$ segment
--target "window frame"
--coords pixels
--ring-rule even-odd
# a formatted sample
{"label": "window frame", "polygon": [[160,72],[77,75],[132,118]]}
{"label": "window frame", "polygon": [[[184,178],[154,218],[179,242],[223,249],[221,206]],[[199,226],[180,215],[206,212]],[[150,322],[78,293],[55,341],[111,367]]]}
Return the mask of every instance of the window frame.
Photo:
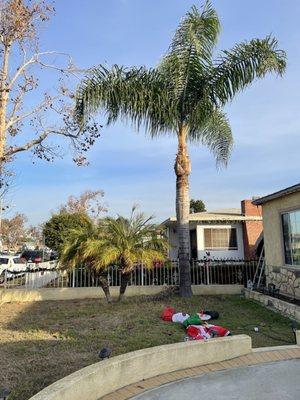
{"label": "window frame", "polygon": [[296,206],[298,207],[293,207],[282,210],[279,212],[280,226],[281,245],[282,263],[285,267],[292,269],[298,269],[300,268],[300,264],[291,264],[287,263],[286,259],[285,244],[284,236],[283,221],[283,215],[297,212],[300,212],[300,207]]}
{"label": "window frame", "polygon": [[[203,227],[204,251],[237,251],[239,250],[238,241],[238,236],[237,227],[229,226],[231,227],[227,227],[221,226],[223,227]],[[230,231],[230,232],[234,230],[235,232],[235,236],[236,246],[232,247],[217,247],[209,246],[211,247],[206,247],[205,238],[205,231],[207,230],[211,230],[209,231],[216,230],[223,230]],[[230,242],[230,238],[229,236],[229,240]]]}

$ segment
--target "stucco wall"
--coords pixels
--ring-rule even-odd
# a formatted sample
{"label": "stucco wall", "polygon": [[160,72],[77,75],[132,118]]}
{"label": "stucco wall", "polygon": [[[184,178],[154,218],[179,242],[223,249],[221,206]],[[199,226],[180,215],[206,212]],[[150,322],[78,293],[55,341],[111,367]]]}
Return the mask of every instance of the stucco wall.
{"label": "stucco wall", "polygon": [[178,257],[178,238],[175,225],[173,226],[168,227],[168,231],[167,231],[170,248],[169,249],[169,258],[172,260],[176,260]]}
{"label": "stucco wall", "polygon": [[269,201],[263,205],[263,215],[264,237],[266,271],[267,284],[273,283],[280,288],[281,293],[289,295],[293,297],[300,298],[300,266],[291,267],[289,266],[285,266],[284,251],[282,236],[282,228],[281,213],[292,210],[296,208],[300,208],[300,193],[294,193],[283,197]]}
{"label": "stucco wall", "polygon": [[281,213],[296,208],[300,208],[300,192],[288,195],[278,199],[272,200],[268,202],[263,205],[263,217],[264,235],[265,255],[266,263],[267,265],[281,267],[284,263],[281,221]]}
{"label": "stucco wall", "polygon": [[238,335],[233,337],[219,338],[213,339],[207,342],[199,341],[178,343],[144,349],[114,357],[89,366],[72,374],[49,386],[31,398],[31,400],[97,400],[103,396],[120,388],[139,381],[170,372],[226,360],[251,353],[251,338],[246,335]]}

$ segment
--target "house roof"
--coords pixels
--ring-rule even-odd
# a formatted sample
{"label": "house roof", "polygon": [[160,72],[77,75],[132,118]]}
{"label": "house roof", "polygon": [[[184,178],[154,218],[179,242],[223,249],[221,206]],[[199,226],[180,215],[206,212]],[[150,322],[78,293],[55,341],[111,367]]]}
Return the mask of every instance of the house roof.
{"label": "house roof", "polygon": [[268,195],[257,199],[252,202],[255,205],[261,205],[267,202],[293,193],[300,192],[300,183],[297,184],[281,190]]}
{"label": "house roof", "polygon": [[209,212],[209,213],[214,214],[222,214],[229,215],[227,214],[234,215],[241,215],[241,209],[239,208],[228,208],[224,209],[220,209]]}
{"label": "house roof", "polygon": [[[246,216],[242,215],[240,209],[230,209],[226,210],[221,210],[224,212],[215,211],[217,212],[206,212],[194,213],[189,215],[189,221],[202,222],[230,222],[253,221],[261,221],[263,217],[257,216]],[[176,217],[170,217],[161,224],[168,225],[176,222]]]}

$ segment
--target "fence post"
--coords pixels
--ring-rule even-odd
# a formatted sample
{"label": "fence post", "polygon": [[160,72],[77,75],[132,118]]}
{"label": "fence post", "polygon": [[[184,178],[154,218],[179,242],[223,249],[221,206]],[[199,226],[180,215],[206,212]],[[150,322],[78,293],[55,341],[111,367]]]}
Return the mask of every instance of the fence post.
{"label": "fence post", "polygon": [[207,261],[206,268],[207,266],[207,285],[210,285],[210,265]]}
{"label": "fence post", "polygon": [[206,284],[209,285],[210,283],[210,259],[205,258],[204,263],[204,270],[206,273]]}
{"label": "fence post", "polygon": [[141,285],[144,286],[144,270],[143,263],[141,263]]}
{"label": "fence post", "polygon": [[[113,271],[111,267],[109,266],[107,269],[107,281],[109,286],[113,286]],[[110,268],[111,270],[111,277],[110,274]]]}
{"label": "fence post", "polygon": [[7,289],[7,270],[5,270],[4,275],[4,288]]}
{"label": "fence post", "polygon": [[75,285],[75,268],[73,268],[72,273],[72,286],[74,289]]}

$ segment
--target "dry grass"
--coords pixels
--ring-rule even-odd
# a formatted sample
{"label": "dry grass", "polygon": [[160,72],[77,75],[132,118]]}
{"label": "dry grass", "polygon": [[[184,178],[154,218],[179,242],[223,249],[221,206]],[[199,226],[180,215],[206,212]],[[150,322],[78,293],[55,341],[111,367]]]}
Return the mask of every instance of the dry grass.
{"label": "dry grass", "polygon": [[[25,400],[49,384],[85,366],[98,361],[98,351],[104,346],[109,346],[115,355],[146,347],[182,341],[185,333],[180,325],[162,322],[159,317],[164,305],[173,305],[178,311],[195,312],[201,309],[219,310],[221,316],[217,323],[230,329],[233,334],[245,333],[252,336],[254,347],[294,343],[289,320],[264,308],[260,305],[236,296],[194,297],[188,300],[173,296],[166,300],[152,301],[135,298],[124,302],[110,305],[101,300],[66,301],[31,303],[15,303],[2,305],[0,316],[0,386],[8,387],[12,392],[10,400]],[[259,333],[254,333],[253,326],[259,326]]]}

